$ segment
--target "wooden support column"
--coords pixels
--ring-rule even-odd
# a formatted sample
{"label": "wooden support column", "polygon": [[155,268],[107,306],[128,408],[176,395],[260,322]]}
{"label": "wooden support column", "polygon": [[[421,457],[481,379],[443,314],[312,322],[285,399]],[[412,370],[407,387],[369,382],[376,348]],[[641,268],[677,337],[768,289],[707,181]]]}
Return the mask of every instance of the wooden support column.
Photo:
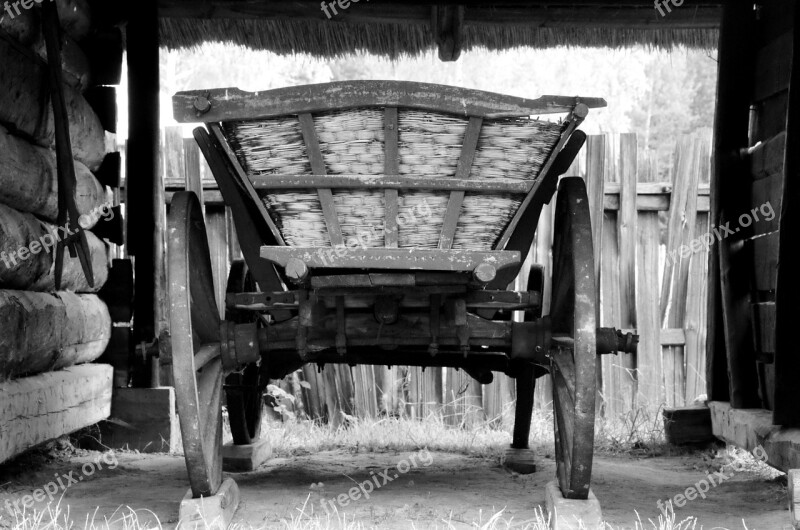
{"label": "wooden support column", "polygon": [[[742,191],[750,189],[749,167],[740,155],[740,150],[748,146],[750,103],[754,70],[754,11],[749,4],[742,2],[725,4],[721,26],[719,46],[719,71],[715,120],[714,173],[711,183],[711,195],[715,205],[710,218],[713,227],[735,219],[739,212],[746,211],[750,198]],[[746,254],[746,247],[729,238],[715,242],[712,253],[719,257],[711,270],[719,272],[718,280],[712,275],[713,283],[710,287],[710,300],[715,300],[719,288],[722,314],[710,313],[708,335],[712,340],[719,325],[724,329],[724,344],[711,340],[708,355],[714,361],[708,377],[718,373],[717,363],[722,363],[726,352],[731,406],[735,408],[750,408],[760,406],[751,324],[749,279],[753,277],[752,270],[753,264]]]}
{"label": "wooden support column", "polygon": [[153,340],[155,332],[154,312],[155,302],[156,242],[162,238],[157,232],[159,212],[164,203],[158,204],[161,174],[158,169],[159,133],[159,57],[157,4],[155,0],[144,0],[129,5],[129,20],[127,28],[129,103],[129,134],[127,158],[127,179],[129,220],[128,227],[129,253],[135,257],[136,296],[134,303],[134,336],[136,342]]}
{"label": "wooden support column", "polygon": [[797,181],[800,176],[800,155],[796,147],[800,141],[800,58],[800,10],[795,4],[792,61],[786,129],[786,144],[784,163],[783,196],[781,209],[779,239],[780,243],[777,273],[775,347],[775,388],[773,422],[784,427],[800,427],[800,408],[794,389],[800,369],[800,358],[796,350],[796,308],[800,283],[797,273],[800,261],[794,248],[800,224],[800,185]]}

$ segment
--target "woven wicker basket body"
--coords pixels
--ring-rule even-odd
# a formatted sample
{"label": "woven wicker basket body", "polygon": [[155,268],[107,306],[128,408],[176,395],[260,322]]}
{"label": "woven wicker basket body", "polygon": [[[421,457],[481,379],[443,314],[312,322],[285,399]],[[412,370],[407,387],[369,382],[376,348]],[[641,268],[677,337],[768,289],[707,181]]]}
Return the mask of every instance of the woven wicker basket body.
{"label": "woven wicker basket body", "polygon": [[[563,124],[526,118],[484,120],[469,178],[478,180],[505,179],[535,181],[564,129]],[[380,175],[384,173],[384,109],[370,108],[331,112],[314,116],[314,123],[328,175]],[[399,174],[404,177],[455,177],[469,119],[451,115],[400,108],[398,113],[399,145]],[[273,119],[229,122],[224,127],[225,134],[248,175],[293,174],[311,176],[312,172],[297,116],[286,116]],[[520,205],[524,196],[506,194],[467,192],[461,210],[453,244],[454,249],[491,250]],[[331,246],[317,193],[312,190],[278,190],[264,194],[262,198],[288,245],[307,247]],[[437,248],[450,193],[439,191],[400,191],[399,196],[398,243],[401,248]],[[375,248],[384,246],[384,191],[334,190],[334,203],[344,239],[348,245]]]}

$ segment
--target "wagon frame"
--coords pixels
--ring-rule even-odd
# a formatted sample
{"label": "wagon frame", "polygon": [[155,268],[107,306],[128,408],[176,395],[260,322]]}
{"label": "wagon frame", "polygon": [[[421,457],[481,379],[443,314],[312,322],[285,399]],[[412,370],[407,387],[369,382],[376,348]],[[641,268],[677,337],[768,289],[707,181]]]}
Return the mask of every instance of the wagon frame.
{"label": "wagon frame", "polygon": [[[552,373],[558,483],[565,498],[588,498],[593,450],[597,354],[636,350],[636,337],[598,326],[592,236],[585,184],[581,178],[560,178],[569,168],[586,139],[578,128],[590,109],[605,106],[603,99],[549,96],[531,100],[459,88],[410,82],[352,81],[248,93],[237,89],[183,92],[173,98],[176,120],[206,123],[193,132],[232,213],[245,263],[234,264],[229,281],[225,320],[220,318],[215,301],[207,241],[199,202],[191,191],[175,194],[169,217],[169,268],[173,370],[184,448],[193,496],[215,495],[222,482],[221,431],[223,377],[234,444],[245,445],[259,437],[261,394],[269,378],[280,378],[308,363],[330,363],[460,367],[483,385],[491,381],[495,370],[516,378],[517,396],[513,442],[507,459],[522,458],[528,443],[536,377]],[[534,181],[469,179],[484,120],[566,113],[561,134]],[[385,161],[382,175],[328,175],[314,125],[313,114],[366,107],[383,109]],[[432,111],[468,119],[454,178],[431,175],[400,176],[398,169],[398,112],[400,108]],[[226,137],[222,123],[297,115],[312,175],[248,175]],[[266,190],[312,190],[318,197],[331,245],[328,249],[289,246],[260,197]],[[491,250],[452,249],[459,216],[466,193],[512,193],[525,197]],[[385,209],[383,248],[346,248],[333,199],[333,189],[382,190]],[[449,193],[437,249],[398,248],[398,193],[423,189]],[[543,316],[543,273],[539,264],[523,271],[542,209],[558,190],[554,226],[552,290],[549,315]],[[527,289],[519,293],[508,288],[520,274],[526,277]],[[511,313],[524,311],[524,322],[513,321]]]}

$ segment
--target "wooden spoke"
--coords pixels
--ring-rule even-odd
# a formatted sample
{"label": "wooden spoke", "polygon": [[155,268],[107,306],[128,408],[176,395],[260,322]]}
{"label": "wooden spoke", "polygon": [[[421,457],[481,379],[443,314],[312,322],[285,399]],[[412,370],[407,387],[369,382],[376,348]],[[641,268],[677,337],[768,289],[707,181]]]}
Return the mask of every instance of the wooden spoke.
{"label": "wooden spoke", "polygon": [[220,357],[220,347],[219,343],[215,343],[211,344],[207,344],[200,347],[194,357],[195,370],[200,371],[210,362]]}
{"label": "wooden spoke", "polygon": [[593,453],[596,381],[596,302],[592,235],[585,184],[581,178],[564,178],[560,184],[556,207],[553,250],[553,282],[550,318],[554,337],[550,353],[553,384],[554,420],[558,482],[565,498],[587,499],[590,485]]}
{"label": "wooden spoke", "polygon": [[222,430],[221,399],[223,369],[220,357],[220,318],[215,299],[207,237],[199,201],[193,192],[179,192],[174,195],[169,217],[168,242],[170,291],[171,341],[173,356],[173,375],[185,457],[193,497],[215,495],[222,481],[221,434]]}

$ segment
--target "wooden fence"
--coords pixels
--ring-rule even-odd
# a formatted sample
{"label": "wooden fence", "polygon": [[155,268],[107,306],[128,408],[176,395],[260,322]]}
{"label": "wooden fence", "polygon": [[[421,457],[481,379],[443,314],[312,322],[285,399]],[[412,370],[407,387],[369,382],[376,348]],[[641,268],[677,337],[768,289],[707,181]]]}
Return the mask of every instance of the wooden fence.
{"label": "wooden fence", "polygon": [[[661,170],[641,150],[635,134],[592,136],[568,175],[580,175],[587,181],[593,226],[600,320],[601,325],[636,331],[640,336],[638,355],[604,356],[598,368],[598,408],[607,416],[621,416],[641,407],[682,406],[705,392],[706,284],[708,257],[704,234],[711,234],[709,224],[710,133],[704,133],[681,139],[675,148],[672,167]],[[460,370],[433,368],[327,365],[321,370],[311,364],[275,385],[296,399],[282,401],[291,413],[339,423],[345,415],[370,416],[404,414],[415,418],[440,413],[447,424],[468,426],[479,421],[510,425],[513,420],[514,380],[498,373],[490,385],[480,385]],[[165,199],[168,204],[174,191],[188,189],[203,193],[216,290],[221,311],[230,261],[241,257],[232,221],[209,170],[193,139],[184,139],[180,128],[167,128],[163,139]],[[530,260],[544,265],[549,272],[554,200],[543,211]],[[549,379],[539,379],[536,391],[537,407],[551,406]],[[544,312],[548,311],[550,278],[545,277]]]}

